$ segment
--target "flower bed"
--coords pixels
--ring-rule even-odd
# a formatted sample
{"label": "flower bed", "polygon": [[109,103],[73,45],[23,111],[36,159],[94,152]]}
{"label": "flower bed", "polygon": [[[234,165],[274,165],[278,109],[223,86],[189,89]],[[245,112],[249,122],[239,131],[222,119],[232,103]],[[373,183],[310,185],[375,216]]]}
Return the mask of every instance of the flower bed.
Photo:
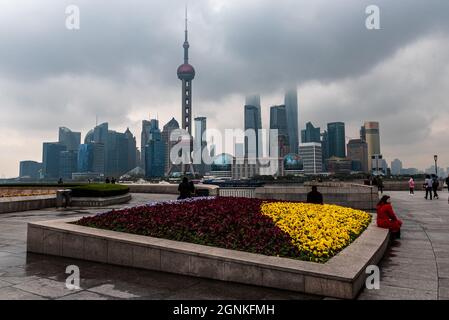
{"label": "flower bed", "polygon": [[285,257],[318,262],[324,262],[348,245],[370,224],[371,216],[364,212],[336,206],[321,206],[297,203],[291,203],[242,198],[207,198],[194,201],[183,201],[155,204],[104,213],[93,217],[85,217],[75,223],[79,225],[192,243],[273,256]]}

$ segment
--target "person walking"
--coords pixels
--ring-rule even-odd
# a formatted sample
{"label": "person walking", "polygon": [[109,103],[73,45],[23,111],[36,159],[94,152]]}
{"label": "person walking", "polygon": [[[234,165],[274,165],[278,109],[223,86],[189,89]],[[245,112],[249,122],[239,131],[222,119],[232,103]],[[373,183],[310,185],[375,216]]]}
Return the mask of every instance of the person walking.
{"label": "person walking", "polygon": [[439,185],[439,180],[438,176],[434,175],[432,181],[432,187],[434,199],[439,199],[438,191]]}
{"label": "person walking", "polygon": [[449,191],[449,173],[448,176],[445,180],[446,184],[447,189],[448,187],[448,193]]}
{"label": "person walking", "polygon": [[307,194],[307,203],[324,205],[322,204],[324,203],[322,194],[318,191],[317,186],[312,186],[312,191]]}
{"label": "person walking", "polygon": [[377,211],[377,226],[380,228],[389,229],[391,233],[393,239],[400,239],[401,235],[400,229],[403,223],[400,219],[398,219],[393,209],[390,196],[384,195],[379,202],[376,207]]}
{"label": "person walking", "polygon": [[410,195],[414,195],[415,183],[414,179],[413,178],[412,176],[409,181],[409,185]]}
{"label": "person walking", "polygon": [[430,200],[432,200],[433,195],[432,193],[433,183],[431,178],[430,175],[427,175],[425,180],[424,185],[426,192],[425,198],[427,201],[430,194]]}
{"label": "person walking", "polygon": [[381,176],[378,176],[377,181],[378,193],[379,191],[382,195],[383,193],[384,186],[383,184],[383,180]]}

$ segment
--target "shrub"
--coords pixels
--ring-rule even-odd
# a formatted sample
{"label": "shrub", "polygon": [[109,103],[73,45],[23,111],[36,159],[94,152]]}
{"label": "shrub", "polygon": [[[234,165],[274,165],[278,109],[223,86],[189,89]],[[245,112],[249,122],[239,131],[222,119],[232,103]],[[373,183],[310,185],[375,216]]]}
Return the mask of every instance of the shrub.
{"label": "shrub", "polygon": [[129,193],[129,187],[123,185],[113,184],[86,184],[88,185],[79,186],[71,188],[72,192],[72,197],[110,197],[123,195]]}

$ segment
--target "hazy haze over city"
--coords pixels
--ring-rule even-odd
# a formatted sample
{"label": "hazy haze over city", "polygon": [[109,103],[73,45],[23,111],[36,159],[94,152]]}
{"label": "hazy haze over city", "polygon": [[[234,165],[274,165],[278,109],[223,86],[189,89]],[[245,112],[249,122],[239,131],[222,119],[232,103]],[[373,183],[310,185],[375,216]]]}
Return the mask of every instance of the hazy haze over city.
{"label": "hazy haze over city", "polygon": [[[263,126],[268,128],[269,106],[283,103],[284,89],[295,83],[298,87],[300,130],[309,121],[323,129],[328,122],[341,121],[346,122],[346,136],[358,139],[360,126],[367,120],[380,122],[382,153],[389,162],[396,158],[401,159],[405,167],[427,168],[433,164],[433,155],[438,153],[440,167],[449,167],[448,131],[449,113],[447,94],[449,90],[449,1],[429,0],[348,0],[344,1],[318,0],[202,0],[189,2],[189,25],[190,61],[197,71],[193,86],[193,115],[208,117],[208,127],[221,129],[243,127],[243,108],[246,94],[261,93]],[[128,126],[140,143],[141,121],[150,117],[159,119],[161,127],[173,117],[181,121],[181,84],[176,75],[176,70],[183,60],[184,1],[126,0],[113,1],[99,0],[0,0],[0,161],[0,177],[16,177],[20,160],[42,160],[42,141],[57,141],[58,127],[63,126],[82,133],[82,137],[95,126],[96,116],[114,130],[124,132]],[[79,6],[81,15],[81,30],[68,31],[65,26],[65,7],[71,4]],[[365,26],[365,8],[372,3],[381,8],[381,30],[367,30]]]}

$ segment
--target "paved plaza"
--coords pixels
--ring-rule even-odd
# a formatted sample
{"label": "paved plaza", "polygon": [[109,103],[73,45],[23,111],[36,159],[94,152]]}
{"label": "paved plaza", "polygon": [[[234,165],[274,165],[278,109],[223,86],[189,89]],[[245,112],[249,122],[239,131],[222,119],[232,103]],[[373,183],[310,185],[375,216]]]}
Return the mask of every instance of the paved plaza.
{"label": "paved plaza", "polygon": [[[26,254],[26,222],[51,220],[60,218],[77,217],[108,211],[110,208],[77,210],[49,209],[0,215],[0,299],[215,299],[219,300],[270,299],[308,300],[322,298],[292,292],[190,277],[165,273],[119,267],[71,259],[30,254]],[[381,263],[381,290],[363,290],[358,299],[449,299],[449,206],[447,193],[442,193],[440,200],[426,201],[423,194],[419,192],[413,197],[404,192],[392,192],[393,206],[404,223],[401,241],[394,242]],[[81,291],[66,290],[65,281],[68,276],[64,271],[68,265],[78,265],[81,273]],[[154,200],[175,199],[174,195],[134,194],[131,203],[120,207],[142,204]]]}

